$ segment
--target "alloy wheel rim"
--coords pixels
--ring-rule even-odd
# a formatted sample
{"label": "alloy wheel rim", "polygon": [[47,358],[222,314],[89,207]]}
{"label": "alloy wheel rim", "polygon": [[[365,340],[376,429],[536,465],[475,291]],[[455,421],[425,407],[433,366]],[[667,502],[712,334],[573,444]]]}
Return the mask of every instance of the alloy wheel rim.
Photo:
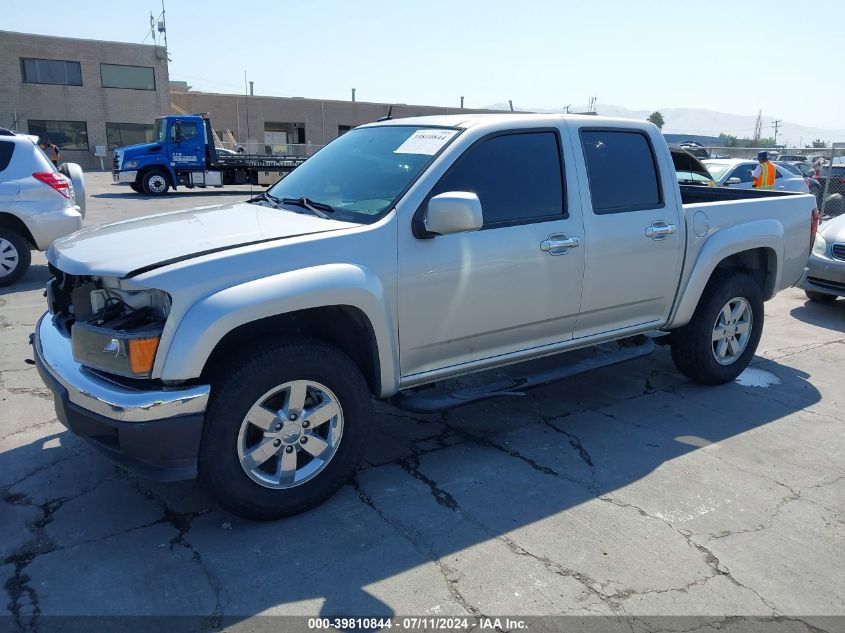
{"label": "alloy wheel rim", "polygon": [[19,262],[20,256],[16,247],[9,241],[4,238],[0,238],[0,277],[4,277],[10,275],[17,267]]}
{"label": "alloy wheel rim", "polygon": [[248,411],[241,424],[237,440],[237,455],[242,469],[253,481],[265,487],[275,489],[289,489],[307,482],[324,470],[336,453],[342,438],[344,424],[342,408],[335,394],[326,386],[311,380],[296,380],[279,385],[262,395]]}
{"label": "alloy wheel rim", "polygon": [[712,352],[715,360],[722,365],[729,365],[733,363],[743,354],[747,347],[750,339],[753,322],[753,313],[750,305],[746,299],[741,297],[735,297],[728,301],[719,312],[712,331]]}

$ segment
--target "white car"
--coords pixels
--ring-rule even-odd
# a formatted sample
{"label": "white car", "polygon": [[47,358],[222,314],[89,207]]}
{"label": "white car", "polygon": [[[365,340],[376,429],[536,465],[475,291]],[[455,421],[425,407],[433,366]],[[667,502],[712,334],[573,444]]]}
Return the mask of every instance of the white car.
{"label": "white car", "polygon": [[34,142],[32,137],[0,128],[0,286],[11,285],[29,269],[32,249],[45,251],[54,240],[81,229],[84,215],[84,182],[80,167],[72,162],[61,165],[68,176],[60,172]]}
{"label": "white car", "polygon": [[[702,161],[712,176],[718,187],[728,187],[740,189],[751,189],[754,181],[751,173],[759,163],[755,160],[743,159],[710,159]],[[779,165],[775,165],[777,173],[775,183],[775,190],[810,193],[807,182],[803,177],[790,172]]]}

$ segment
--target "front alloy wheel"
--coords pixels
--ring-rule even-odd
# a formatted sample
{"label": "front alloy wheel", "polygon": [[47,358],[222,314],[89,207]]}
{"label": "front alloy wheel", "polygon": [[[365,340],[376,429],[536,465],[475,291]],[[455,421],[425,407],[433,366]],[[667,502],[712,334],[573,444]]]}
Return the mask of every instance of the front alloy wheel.
{"label": "front alloy wheel", "polygon": [[352,477],[367,446],[372,424],[372,402],[369,387],[358,366],[342,351],[319,340],[299,337],[265,337],[245,347],[238,356],[230,356],[211,372],[212,394],[206,414],[198,457],[198,478],[204,490],[228,511],[251,520],[271,520],[305,511],[328,499]]}
{"label": "front alloy wheel", "polygon": [[322,471],[335,455],[343,435],[343,414],[336,397],[328,387],[315,381],[300,380],[282,384],[262,395],[250,409],[241,424],[237,442],[238,459],[245,473],[258,484],[272,489],[285,489],[304,484]]}

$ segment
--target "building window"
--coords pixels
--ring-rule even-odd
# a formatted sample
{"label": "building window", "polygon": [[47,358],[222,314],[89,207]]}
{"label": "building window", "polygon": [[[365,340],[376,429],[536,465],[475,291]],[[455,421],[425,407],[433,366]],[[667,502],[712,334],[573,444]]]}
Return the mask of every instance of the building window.
{"label": "building window", "polygon": [[339,137],[351,130],[355,126],[347,125],[338,125],[338,131],[337,136]]}
{"label": "building window", "polygon": [[39,142],[51,142],[57,145],[61,150],[88,150],[89,148],[86,122],[82,121],[30,120],[28,122],[28,133],[39,137]]}
{"label": "building window", "polygon": [[21,64],[22,82],[27,83],[32,83],[82,86],[80,62],[71,61],[21,58]]}
{"label": "building window", "polygon": [[125,123],[110,123],[106,122],[106,130],[108,149],[112,150],[118,147],[151,142],[153,135],[153,124]]}
{"label": "building window", "polygon": [[117,88],[143,90],[156,90],[154,71],[153,67],[147,67],[107,64],[100,63],[100,69],[102,86],[106,88]]}

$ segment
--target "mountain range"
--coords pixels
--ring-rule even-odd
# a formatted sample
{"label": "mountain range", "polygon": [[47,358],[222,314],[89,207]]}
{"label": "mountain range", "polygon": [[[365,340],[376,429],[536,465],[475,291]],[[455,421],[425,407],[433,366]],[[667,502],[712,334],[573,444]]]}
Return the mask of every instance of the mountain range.
{"label": "mountain range", "polygon": [[[665,123],[663,129],[663,133],[697,135],[717,137],[720,133],[731,134],[739,138],[752,137],[757,115],[741,115],[694,108],[668,108],[657,108],[663,116]],[[829,129],[803,125],[788,121],[782,121],[778,128],[778,143],[796,147],[808,144],[816,138],[829,142],[845,141],[845,129]],[[597,110],[599,115],[640,119],[646,119],[653,111],[645,110],[633,110],[622,106],[599,104]],[[772,124],[776,118],[762,115],[762,137],[772,137],[774,132]],[[515,108],[515,110],[533,112],[562,112],[561,108]],[[497,110],[509,110],[507,103],[497,103],[486,107]],[[588,106],[575,106],[570,108],[571,112],[584,112],[588,110]]]}

